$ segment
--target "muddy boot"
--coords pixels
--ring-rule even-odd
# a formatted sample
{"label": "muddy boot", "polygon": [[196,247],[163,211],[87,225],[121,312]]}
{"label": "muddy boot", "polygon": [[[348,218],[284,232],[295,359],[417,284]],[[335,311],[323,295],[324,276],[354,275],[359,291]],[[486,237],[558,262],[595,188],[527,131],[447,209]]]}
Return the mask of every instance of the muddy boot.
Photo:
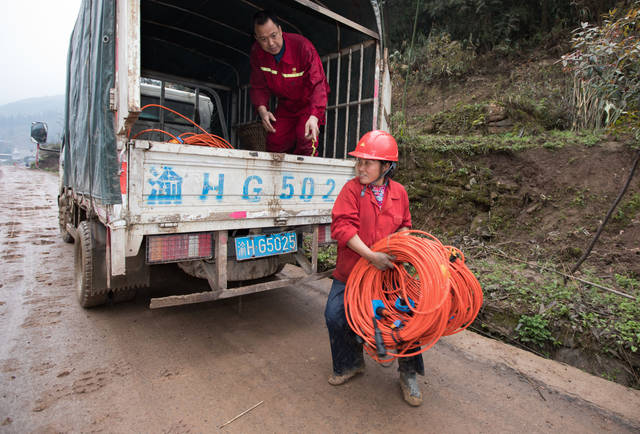
{"label": "muddy boot", "polygon": [[344,384],[345,383],[355,376],[364,372],[365,367],[363,365],[353,369],[342,374],[338,374],[334,373],[328,377],[328,381],[330,384],[335,386]]}
{"label": "muddy boot", "polygon": [[409,405],[414,406],[420,406],[422,403],[422,394],[419,388],[417,381],[417,373],[410,373],[400,372],[400,384],[403,394],[404,399]]}

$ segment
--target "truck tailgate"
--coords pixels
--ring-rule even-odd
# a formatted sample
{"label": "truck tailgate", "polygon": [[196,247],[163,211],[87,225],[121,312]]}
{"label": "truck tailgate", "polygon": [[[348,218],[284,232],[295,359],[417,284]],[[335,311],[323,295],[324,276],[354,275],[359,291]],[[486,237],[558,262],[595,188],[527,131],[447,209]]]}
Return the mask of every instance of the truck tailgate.
{"label": "truck tailgate", "polygon": [[129,222],[133,224],[146,224],[177,228],[178,223],[185,230],[214,230],[328,223],[331,219],[331,210],[338,193],[346,182],[354,176],[354,161],[283,154],[144,141],[137,141],[130,149],[128,168],[128,188]]}

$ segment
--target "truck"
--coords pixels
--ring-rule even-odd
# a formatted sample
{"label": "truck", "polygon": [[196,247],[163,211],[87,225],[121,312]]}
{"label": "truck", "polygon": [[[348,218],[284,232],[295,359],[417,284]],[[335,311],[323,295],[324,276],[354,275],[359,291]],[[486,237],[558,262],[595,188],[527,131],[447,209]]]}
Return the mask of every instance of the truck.
{"label": "truck", "polygon": [[[74,286],[79,304],[85,308],[133,298],[138,288],[147,286],[158,264],[175,263],[187,274],[207,280],[209,289],[192,293],[150,298],[151,309],[232,297],[293,285],[328,276],[330,271],[318,272],[318,249],[330,241],[331,208],[340,189],[354,174],[354,160],[347,157],[361,135],[372,129],[387,129],[391,95],[381,1],[237,0],[206,2],[191,0],[83,0],[71,38],[68,53],[64,135],[59,174],[59,223],[62,239],[74,244]],[[249,98],[250,48],[253,41],[252,15],[262,9],[273,10],[279,17],[284,31],[302,34],[313,43],[320,55],[331,90],[316,157],[264,152],[264,136]],[[191,120],[208,133],[226,139],[232,149],[187,144],[178,137],[200,132]],[[286,264],[294,264],[304,271],[291,274]]]}

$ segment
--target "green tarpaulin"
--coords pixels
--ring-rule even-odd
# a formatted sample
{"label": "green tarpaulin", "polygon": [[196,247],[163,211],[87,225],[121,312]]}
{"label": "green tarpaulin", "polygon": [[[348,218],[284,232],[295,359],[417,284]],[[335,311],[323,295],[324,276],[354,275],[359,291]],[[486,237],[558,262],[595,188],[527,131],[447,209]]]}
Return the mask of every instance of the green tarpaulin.
{"label": "green tarpaulin", "polygon": [[65,110],[64,165],[63,185],[72,187],[74,192],[88,195],[105,204],[121,203],[119,183],[119,168],[114,127],[114,113],[109,110],[109,90],[114,87],[115,73],[115,15],[116,5],[114,0],[83,0],[71,39],[68,56],[67,85]]}

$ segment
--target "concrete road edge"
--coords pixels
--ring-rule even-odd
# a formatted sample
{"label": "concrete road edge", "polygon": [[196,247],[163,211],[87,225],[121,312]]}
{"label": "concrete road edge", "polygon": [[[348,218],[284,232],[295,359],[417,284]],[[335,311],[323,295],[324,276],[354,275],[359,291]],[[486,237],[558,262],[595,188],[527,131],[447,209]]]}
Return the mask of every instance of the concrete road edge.
{"label": "concrete road edge", "polygon": [[529,381],[532,386],[532,393],[539,393],[544,400],[540,386],[558,393],[572,400],[578,400],[597,409],[605,415],[611,417],[615,417],[635,428],[640,428],[640,391],[626,387],[617,383],[595,376],[567,364],[540,357],[534,354],[499,341],[484,337],[469,331],[464,331],[455,335],[442,338],[437,345],[443,344],[463,353],[467,358],[484,361],[494,366],[503,365],[511,369]]}

